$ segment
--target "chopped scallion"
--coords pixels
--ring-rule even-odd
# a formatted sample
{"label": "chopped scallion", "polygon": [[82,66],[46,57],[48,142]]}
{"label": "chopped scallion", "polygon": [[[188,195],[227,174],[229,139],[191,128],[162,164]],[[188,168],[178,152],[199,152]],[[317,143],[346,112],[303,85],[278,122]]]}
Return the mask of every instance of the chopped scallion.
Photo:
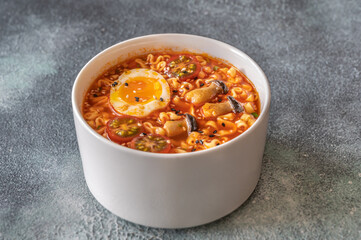
{"label": "chopped scallion", "polygon": [[258,118],[259,115],[255,112],[253,112],[252,115],[256,118]]}

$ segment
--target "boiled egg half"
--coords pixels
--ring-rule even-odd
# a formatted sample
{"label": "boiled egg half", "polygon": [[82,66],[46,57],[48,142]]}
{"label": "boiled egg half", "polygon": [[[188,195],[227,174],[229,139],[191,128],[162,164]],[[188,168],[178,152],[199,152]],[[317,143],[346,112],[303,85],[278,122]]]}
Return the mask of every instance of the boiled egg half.
{"label": "boiled egg half", "polygon": [[139,117],[144,117],[148,115],[152,112],[166,107],[170,100],[170,88],[168,82],[164,79],[162,75],[152,70],[139,68],[126,71],[115,82],[112,86],[110,92],[110,103],[115,111],[121,114],[129,115]]}

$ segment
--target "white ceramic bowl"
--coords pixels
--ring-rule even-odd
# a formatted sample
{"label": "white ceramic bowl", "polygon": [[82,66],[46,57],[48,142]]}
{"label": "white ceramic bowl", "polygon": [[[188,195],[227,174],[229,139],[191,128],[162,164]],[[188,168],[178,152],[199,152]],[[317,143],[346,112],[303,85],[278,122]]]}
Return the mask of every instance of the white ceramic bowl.
{"label": "white ceramic bowl", "polygon": [[[158,34],[135,38],[117,44],[101,52],[88,62],[79,73],[74,84],[72,94],[72,102],[74,118],[79,148],[81,155],[86,182],[93,195],[103,206],[116,215],[132,222],[147,226],[165,228],[182,228],[200,225],[216,220],[230,213],[240,206],[252,193],[259,179],[262,159],[265,144],[270,102],[270,88],[267,78],[259,66],[243,52],[227,44],[211,39],[199,36],[180,34]],[[84,120],[81,113],[81,107],[84,96],[88,88],[98,75],[111,66],[129,57],[153,51],[162,51],[160,50],[187,51],[203,53],[226,60],[245,73],[248,78],[252,81],[259,93],[261,105],[261,113],[255,124],[244,133],[229,142],[210,149],[191,153],[163,154],[149,153],[135,150],[121,146],[106,139],[95,132]]]}

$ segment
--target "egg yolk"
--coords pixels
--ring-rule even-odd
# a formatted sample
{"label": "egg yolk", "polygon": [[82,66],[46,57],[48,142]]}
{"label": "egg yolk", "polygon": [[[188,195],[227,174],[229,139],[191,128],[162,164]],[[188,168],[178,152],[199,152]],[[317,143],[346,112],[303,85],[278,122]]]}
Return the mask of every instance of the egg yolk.
{"label": "egg yolk", "polygon": [[162,87],[158,79],[152,78],[143,77],[139,76],[139,77],[130,78],[123,84],[119,88],[117,92],[118,97],[124,101],[130,104],[145,104],[156,99],[160,100],[159,99],[162,93]]}

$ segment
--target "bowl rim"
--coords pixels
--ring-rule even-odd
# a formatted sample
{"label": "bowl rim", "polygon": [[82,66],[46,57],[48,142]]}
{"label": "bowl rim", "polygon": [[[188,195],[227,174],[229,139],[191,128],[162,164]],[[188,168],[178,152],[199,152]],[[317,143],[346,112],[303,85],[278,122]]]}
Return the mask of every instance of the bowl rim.
{"label": "bowl rim", "polygon": [[[224,42],[210,38],[191,34],[169,33],[164,33],[160,34],[153,34],[136,37],[117,43],[103,50],[90,59],[83,67],[78,74],[73,84],[71,96],[73,113],[74,115],[79,121],[81,125],[97,139],[110,146],[121,151],[125,151],[130,154],[134,154],[145,157],[170,158],[178,158],[187,159],[187,157],[203,155],[204,154],[210,154],[215,151],[219,151],[228,145],[233,144],[243,138],[253,133],[263,120],[267,117],[265,113],[269,110],[271,99],[271,92],[268,79],[263,71],[257,63],[250,57],[247,54],[233,46]],[[127,43],[141,39],[145,40],[157,37],[171,37],[185,37],[196,38],[200,40],[208,41],[209,43],[222,46],[240,55],[249,61],[252,66],[259,72],[265,80],[265,101],[264,106],[260,113],[259,117],[252,126],[243,133],[232,139],[218,146],[199,151],[182,153],[158,153],[146,152],[137,150],[122,146],[103,137],[87,124],[76,104],[75,101],[77,93],[76,91],[79,84],[79,80],[81,76],[87,69],[89,65],[99,57],[106,54],[116,48]]]}

